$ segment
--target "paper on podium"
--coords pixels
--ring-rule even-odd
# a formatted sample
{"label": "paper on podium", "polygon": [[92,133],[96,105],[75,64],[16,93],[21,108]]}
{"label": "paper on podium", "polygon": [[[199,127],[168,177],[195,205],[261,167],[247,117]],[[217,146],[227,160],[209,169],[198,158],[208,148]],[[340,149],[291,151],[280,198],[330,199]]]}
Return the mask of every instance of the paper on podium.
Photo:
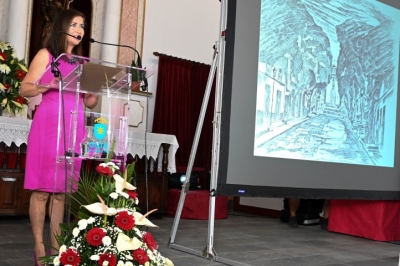
{"label": "paper on podium", "polygon": [[81,90],[88,92],[92,92],[96,93],[102,90],[102,86],[109,86],[108,82],[116,75],[121,72],[121,68],[111,67],[92,63],[88,62],[89,63],[84,64],[82,74],[80,78],[80,84]]}

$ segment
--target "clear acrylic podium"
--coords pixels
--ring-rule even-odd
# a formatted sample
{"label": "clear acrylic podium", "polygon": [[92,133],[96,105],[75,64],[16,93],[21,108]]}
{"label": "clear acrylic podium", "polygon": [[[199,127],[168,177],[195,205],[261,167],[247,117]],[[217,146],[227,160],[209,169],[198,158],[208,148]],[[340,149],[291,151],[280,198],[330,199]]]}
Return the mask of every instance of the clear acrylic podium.
{"label": "clear acrylic podium", "polygon": [[[49,88],[49,92],[58,92],[58,110],[54,110],[58,118],[55,149],[55,158],[56,163],[54,176],[56,184],[59,181],[65,182],[65,192],[71,191],[67,181],[72,175],[79,173],[82,160],[88,159],[97,160],[105,160],[112,147],[114,154],[112,161],[118,165],[122,171],[125,167],[127,159],[128,128],[129,122],[129,107],[132,88],[140,86],[142,80],[152,75],[152,71],[129,66],[68,54],[61,54],[44,72],[35,82],[36,86]],[[82,104],[83,95],[89,93],[108,99],[108,113],[97,113],[86,111]],[[56,73],[62,64],[70,64],[67,71],[61,71],[58,77],[53,76],[49,79],[49,72]],[[64,108],[65,96],[74,98],[74,106],[68,109]]]}

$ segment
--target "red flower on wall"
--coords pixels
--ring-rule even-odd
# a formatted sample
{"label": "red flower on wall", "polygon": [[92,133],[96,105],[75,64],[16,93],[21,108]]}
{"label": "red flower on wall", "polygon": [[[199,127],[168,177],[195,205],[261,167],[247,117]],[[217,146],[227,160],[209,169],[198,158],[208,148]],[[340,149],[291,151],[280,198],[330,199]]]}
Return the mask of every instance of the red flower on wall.
{"label": "red flower on wall", "polygon": [[18,98],[22,80],[25,76],[28,70],[24,61],[17,58],[13,47],[8,43],[4,42],[0,42],[0,101],[1,105],[0,108],[5,109],[10,113],[17,114],[21,112],[24,106],[22,105],[30,101],[22,101]]}
{"label": "red flower on wall", "polygon": [[24,104],[25,99],[21,96],[19,96],[15,98],[14,101],[15,101],[21,104],[21,105]]}
{"label": "red flower on wall", "polygon": [[17,79],[22,80],[24,80],[22,79],[26,76],[26,72],[22,70],[17,70],[16,69],[15,74],[17,78]]}
{"label": "red flower on wall", "polygon": [[7,54],[3,52],[0,52],[0,62],[4,62],[7,61]]}

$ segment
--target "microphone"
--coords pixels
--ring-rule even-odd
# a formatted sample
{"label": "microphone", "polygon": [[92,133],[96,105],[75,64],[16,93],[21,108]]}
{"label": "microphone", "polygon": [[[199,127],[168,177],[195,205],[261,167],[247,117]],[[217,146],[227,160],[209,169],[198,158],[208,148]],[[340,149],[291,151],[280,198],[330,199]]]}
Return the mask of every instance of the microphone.
{"label": "microphone", "polygon": [[73,35],[63,31],[59,31],[55,34],[54,41],[54,55],[52,64],[51,65],[51,70],[54,75],[54,77],[59,77],[60,73],[57,67],[58,66],[56,62],[53,61],[59,56],[58,55],[58,45],[57,40],[58,34],[64,34],[72,37],[78,40],[81,40],[82,38],[80,35],[76,36]]}
{"label": "microphone", "polygon": [[76,36],[69,34],[65,32],[60,32],[62,33],[72,37],[78,40],[81,40],[82,38],[80,35]]}
{"label": "microphone", "polygon": [[[130,46],[126,45],[113,44],[109,43],[101,42],[97,41],[92,38],[91,38],[88,40],[92,43],[97,43],[101,44],[114,46],[126,48],[129,48],[136,52],[138,58],[137,61],[138,68],[141,68],[142,70],[142,63],[140,55],[138,51],[134,48]],[[143,80],[143,86],[141,87],[143,91],[147,91],[148,86],[148,82],[144,71],[141,71],[140,74],[140,78],[142,82]]]}

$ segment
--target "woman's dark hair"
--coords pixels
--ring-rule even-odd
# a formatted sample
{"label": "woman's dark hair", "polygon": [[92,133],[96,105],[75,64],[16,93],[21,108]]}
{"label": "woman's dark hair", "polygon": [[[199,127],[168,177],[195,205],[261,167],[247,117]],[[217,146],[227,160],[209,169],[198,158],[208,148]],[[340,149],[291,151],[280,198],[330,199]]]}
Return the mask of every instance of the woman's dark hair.
{"label": "woman's dark hair", "polygon": [[[58,32],[67,32],[71,24],[72,20],[76,17],[82,17],[85,22],[85,17],[83,13],[73,9],[65,9],[59,13],[53,23],[51,30],[45,43],[44,47],[48,49],[53,56],[56,56],[55,52],[57,49],[57,54],[66,53],[67,51],[67,39],[68,35],[60,33]],[[72,53],[81,56],[83,55],[82,42],[74,47]],[[54,41],[55,37],[57,40],[57,47],[55,47],[56,43]]]}

